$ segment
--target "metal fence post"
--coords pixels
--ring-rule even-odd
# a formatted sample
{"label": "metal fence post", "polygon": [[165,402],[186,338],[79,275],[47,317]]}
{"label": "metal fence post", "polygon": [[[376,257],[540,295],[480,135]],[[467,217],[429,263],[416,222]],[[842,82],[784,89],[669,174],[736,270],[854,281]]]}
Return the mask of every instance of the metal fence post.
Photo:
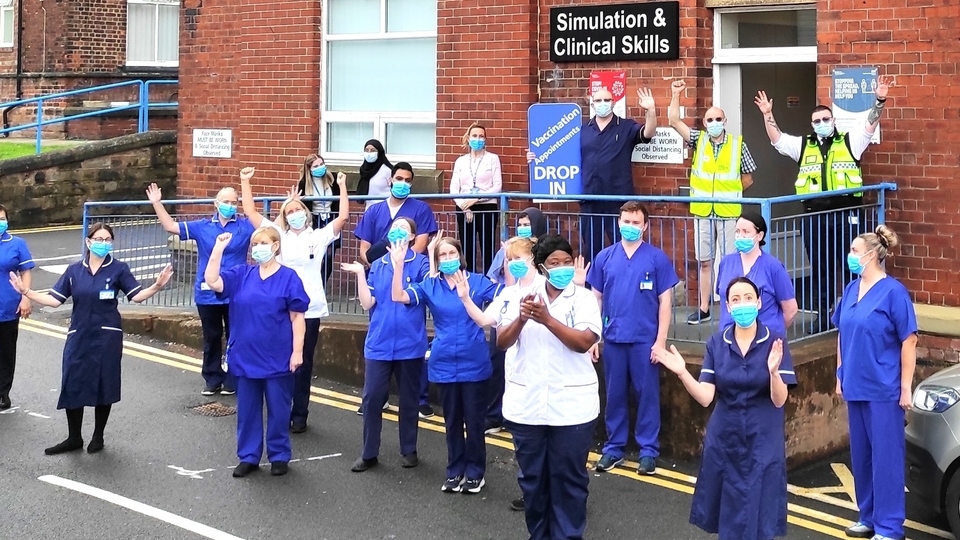
{"label": "metal fence post", "polygon": [[83,206],[82,223],[81,252],[81,257],[86,248],[85,243],[85,238],[87,237],[89,226],[89,213],[88,209],[90,204],[85,202]]}
{"label": "metal fence post", "polygon": [[36,140],[35,153],[40,155],[41,151],[42,129],[42,119],[43,101],[42,99],[37,102],[37,117],[36,136]]}
{"label": "metal fence post", "polygon": [[885,198],[886,188],[878,190],[878,225],[885,225]]}
{"label": "metal fence post", "polygon": [[139,104],[140,106],[138,112],[139,115],[138,120],[138,133],[143,133],[146,129],[146,117],[148,113],[146,109],[147,105],[147,102],[145,98],[145,92],[146,84],[142,81],[138,81],[139,85],[138,91],[139,95]]}
{"label": "metal fence post", "polygon": [[765,240],[768,241],[760,248],[769,254],[772,244],[769,240],[770,232],[773,228],[772,219],[772,205],[769,199],[765,199],[760,203],[761,211],[761,215],[768,229]]}
{"label": "metal fence post", "polygon": [[508,209],[509,200],[506,194],[502,194],[499,196],[500,202],[500,221],[501,229],[500,234],[502,242],[506,242],[509,238],[509,225],[507,215],[508,217]]}

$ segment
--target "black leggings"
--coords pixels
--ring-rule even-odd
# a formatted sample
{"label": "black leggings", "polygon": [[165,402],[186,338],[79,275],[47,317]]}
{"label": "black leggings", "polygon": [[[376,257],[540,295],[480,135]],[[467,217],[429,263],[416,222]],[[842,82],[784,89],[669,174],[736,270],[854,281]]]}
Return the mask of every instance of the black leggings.
{"label": "black leggings", "polygon": [[16,348],[18,337],[18,331],[19,319],[12,319],[14,320],[0,322],[0,396],[8,396],[13,383],[16,361]]}

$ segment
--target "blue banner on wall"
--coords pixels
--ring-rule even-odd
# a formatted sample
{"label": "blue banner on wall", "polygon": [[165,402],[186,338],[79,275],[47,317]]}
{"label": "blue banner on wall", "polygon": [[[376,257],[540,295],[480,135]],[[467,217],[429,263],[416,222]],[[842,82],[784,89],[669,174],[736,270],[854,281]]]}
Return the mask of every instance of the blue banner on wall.
{"label": "blue banner on wall", "polygon": [[580,105],[568,103],[560,104],[535,104],[529,107],[528,112],[529,150],[537,156],[530,164],[530,194],[577,195],[582,193],[580,135],[582,124],[582,113]]}
{"label": "blue banner on wall", "polygon": [[[875,92],[878,82],[878,67],[841,67],[833,70],[833,86],[832,91],[833,105],[832,110],[837,130],[841,132],[849,132],[861,129],[876,98]],[[870,142],[880,143],[880,131],[879,124]]]}

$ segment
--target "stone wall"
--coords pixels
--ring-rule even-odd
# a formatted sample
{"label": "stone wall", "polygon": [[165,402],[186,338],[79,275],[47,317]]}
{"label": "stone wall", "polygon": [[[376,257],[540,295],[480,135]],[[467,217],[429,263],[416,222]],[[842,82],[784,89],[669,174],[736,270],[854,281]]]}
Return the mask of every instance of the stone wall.
{"label": "stone wall", "polygon": [[[9,218],[13,227],[20,228],[58,224],[76,224],[82,222],[84,203],[88,201],[145,200],[145,186],[155,181],[166,193],[175,193],[177,174],[176,131],[156,131],[124,136],[104,141],[96,141],[66,149],[48,152],[38,155],[0,161],[0,200],[8,209]],[[110,214],[135,214],[152,211],[149,206],[110,208]]]}

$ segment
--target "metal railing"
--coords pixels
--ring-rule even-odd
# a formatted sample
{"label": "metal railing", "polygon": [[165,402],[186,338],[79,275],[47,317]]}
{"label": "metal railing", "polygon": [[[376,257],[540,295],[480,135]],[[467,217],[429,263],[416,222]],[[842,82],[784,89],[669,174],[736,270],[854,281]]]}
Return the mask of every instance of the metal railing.
{"label": "metal railing", "polygon": [[[885,192],[897,189],[895,184],[885,183],[856,190],[848,190],[826,194],[743,199],[738,202],[746,206],[754,205],[768,223],[767,244],[762,248],[780,259],[792,278],[800,311],[786,332],[791,342],[832,330],[828,315],[843,287],[851,278],[844,257],[854,236],[884,222]],[[116,256],[130,265],[138,279],[150,281],[168,261],[174,263],[175,280],[146,305],[178,307],[192,307],[197,260],[196,245],[164,232],[147,201],[90,202],[84,203],[83,232],[96,220],[114,227]],[[717,331],[720,319],[717,305],[711,300],[713,320],[696,325],[687,324],[687,317],[698,309],[699,264],[695,257],[694,219],[689,213],[689,202],[718,202],[709,198],[645,196],[617,197],[616,201],[639,200],[651,210],[645,241],[662,249],[673,262],[681,281],[675,290],[674,319],[669,334],[671,340],[703,342]],[[467,265],[485,273],[489,270],[484,261],[492,259],[485,248],[516,234],[517,217],[532,199],[569,203],[585,200],[612,200],[607,197],[533,195],[525,193],[502,193],[492,197],[500,202],[496,210],[474,213],[473,221],[491,217],[497,224],[491,231],[476,231],[475,258]],[[340,269],[340,263],[359,260],[359,240],[352,235],[364,209],[362,204],[350,204],[353,211],[343,229],[341,245],[326,252],[334,265],[325,286],[331,316],[364,316],[356,300],[356,277]],[[579,228],[586,215],[569,208],[552,209],[550,202],[539,206],[547,220],[547,232],[568,237],[575,250],[585,254],[601,247],[584,244]],[[855,207],[817,212],[780,212],[781,207],[798,201],[855,193],[865,194]],[[175,208],[174,219],[180,222],[214,217],[213,199],[162,201],[166,206]],[[457,210],[434,211],[437,225],[447,236],[461,237]],[[284,197],[257,197],[263,215],[274,219]],[[614,241],[616,216],[603,216],[609,227],[605,245]],[[433,202],[451,202],[451,195],[411,196]],[[717,261],[724,253],[716,252],[710,278],[715,284]],[[306,202],[335,200],[328,198],[305,198]],[[487,242],[486,234],[496,234],[495,242]],[[374,197],[351,197],[352,203]],[[727,242],[718,238],[717,249]]]}
{"label": "metal railing", "polygon": [[[154,80],[148,81],[132,80],[127,81],[39,96],[0,104],[0,109],[36,104],[36,120],[29,123],[0,129],[0,135],[8,133],[30,129],[36,129],[36,142],[35,153],[39,154],[41,150],[43,131],[43,127],[78,119],[99,116],[122,111],[137,109],[138,113],[138,133],[143,133],[149,129],[149,111],[154,108],[169,107],[176,107],[178,102],[151,102],[149,91],[151,85],[165,85],[178,84],[178,80]],[[129,87],[136,87],[137,95],[137,102],[133,103],[121,101],[111,103],[124,103],[97,110],[66,116],[44,119],[44,103],[53,100],[60,100],[68,97]]]}

